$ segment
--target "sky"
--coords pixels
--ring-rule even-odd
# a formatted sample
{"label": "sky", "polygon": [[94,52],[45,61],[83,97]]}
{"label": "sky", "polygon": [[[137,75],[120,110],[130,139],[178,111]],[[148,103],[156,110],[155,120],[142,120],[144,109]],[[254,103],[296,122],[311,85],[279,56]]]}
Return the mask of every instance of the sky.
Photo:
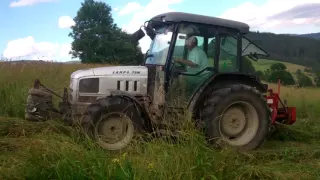
{"label": "sky", "polygon": [[[223,18],[240,21],[249,24],[252,30],[277,33],[292,33],[299,34],[320,32],[320,0],[213,0],[118,0],[100,0],[111,6],[113,19],[118,26],[130,33],[134,32],[147,20],[158,14],[168,12],[183,12],[192,13]],[[69,53],[71,46],[72,38],[67,36],[71,31],[70,27],[75,24],[73,20],[83,0],[0,0],[0,59],[7,59],[16,60],[20,59],[62,61],[74,60]],[[146,37],[139,41],[143,52],[149,48],[150,40]]]}

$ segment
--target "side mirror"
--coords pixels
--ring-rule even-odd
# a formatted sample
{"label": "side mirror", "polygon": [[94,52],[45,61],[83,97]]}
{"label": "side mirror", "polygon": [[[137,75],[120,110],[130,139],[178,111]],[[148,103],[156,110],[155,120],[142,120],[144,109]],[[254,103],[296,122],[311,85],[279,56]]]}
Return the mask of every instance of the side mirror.
{"label": "side mirror", "polygon": [[141,30],[143,29],[140,29],[131,35],[132,39],[132,41],[136,43],[137,42],[145,36],[145,33]]}
{"label": "side mirror", "polygon": [[152,41],[156,35],[156,33],[149,25],[145,27],[145,28],[147,34],[151,39]]}

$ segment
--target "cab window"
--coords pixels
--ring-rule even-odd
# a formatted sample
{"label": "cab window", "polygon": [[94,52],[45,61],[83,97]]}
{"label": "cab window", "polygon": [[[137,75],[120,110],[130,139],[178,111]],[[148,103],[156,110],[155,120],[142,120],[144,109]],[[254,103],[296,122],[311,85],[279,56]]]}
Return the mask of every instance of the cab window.
{"label": "cab window", "polygon": [[238,47],[237,44],[237,40],[234,36],[230,35],[224,35],[220,37],[220,45],[219,64],[219,71],[222,72],[237,72],[238,70],[237,55],[237,51]]}
{"label": "cab window", "polygon": [[[200,65],[200,68],[191,68],[186,65],[182,65],[185,71],[189,73],[196,73],[202,70],[207,67],[214,67],[214,52],[213,50],[214,46],[210,46],[210,40],[214,39],[216,32],[214,27],[206,25],[200,24],[187,23],[183,23],[179,25],[178,33],[173,53],[173,59],[180,59],[189,60]],[[192,37],[196,38],[196,49],[188,49],[187,43]],[[177,63],[176,66],[180,66]]]}

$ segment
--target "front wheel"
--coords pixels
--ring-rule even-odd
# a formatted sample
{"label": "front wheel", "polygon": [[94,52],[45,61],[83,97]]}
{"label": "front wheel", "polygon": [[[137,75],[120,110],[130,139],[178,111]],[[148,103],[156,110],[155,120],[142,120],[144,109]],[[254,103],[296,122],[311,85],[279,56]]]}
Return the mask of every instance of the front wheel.
{"label": "front wheel", "polygon": [[265,140],[269,131],[271,121],[270,114],[266,101],[260,92],[252,87],[242,84],[238,84],[222,88],[215,91],[208,98],[202,111],[202,115],[207,128],[206,134],[209,139],[209,141],[221,146],[226,145],[241,150],[249,150],[257,148],[261,146]]}
{"label": "front wheel", "polygon": [[99,100],[97,103],[90,105],[82,121],[82,125],[88,134],[94,139],[95,139],[99,146],[107,150],[119,150],[124,148],[128,146],[134,139],[138,135],[142,132],[144,128],[144,124],[141,116],[132,103],[132,102],[127,100],[120,97],[110,97],[103,99]]}
{"label": "front wheel", "polygon": [[121,112],[112,112],[114,113],[109,113],[102,115],[98,122],[96,124],[94,130],[94,136],[100,146],[105,149],[110,150],[118,150],[123,148],[127,146],[132,140],[135,132],[132,120],[125,114]]}

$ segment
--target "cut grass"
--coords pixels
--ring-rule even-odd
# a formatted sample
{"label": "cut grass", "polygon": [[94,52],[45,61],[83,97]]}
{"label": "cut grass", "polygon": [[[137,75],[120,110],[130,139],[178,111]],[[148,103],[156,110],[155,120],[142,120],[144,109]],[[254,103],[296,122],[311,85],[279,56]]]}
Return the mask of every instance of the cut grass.
{"label": "cut grass", "polygon": [[[205,141],[202,136],[191,130],[182,138],[176,142],[172,142],[161,139],[155,139],[150,142],[137,142],[124,152],[105,152],[97,147],[88,140],[83,138],[73,129],[62,126],[55,122],[33,123],[18,119],[1,119],[2,129],[1,134],[0,179],[111,179],[117,177],[116,179],[198,179],[202,178],[209,179],[315,179],[320,176],[319,168],[320,148],[317,136],[313,136],[311,133],[303,134],[303,132],[296,133],[295,130],[287,129],[285,134],[281,131],[274,134],[260,150],[244,153],[238,153],[227,150],[212,149]],[[286,132],[305,137],[303,138],[286,138],[283,142],[281,136],[287,136]],[[308,138],[308,141],[304,142],[304,138]]]}
{"label": "cut grass", "polygon": [[[0,96],[3,103],[0,107],[0,123],[0,179],[202,179],[290,179],[319,179],[320,157],[320,116],[319,112],[320,106],[320,90],[315,88],[298,88],[282,87],[281,92],[282,98],[287,99],[289,105],[297,106],[298,119],[297,123],[289,127],[281,125],[277,130],[260,149],[250,152],[244,153],[215,149],[208,145],[202,135],[194,130],[189,128],[182,129],[182,137],[175,142],[162,139],[154,139],[149,142],[136,142],[122,152],[107,152],[100,149],[92,142],[79,134],[76,129],[66,127],[55,121],[32,123],[21,119],[24,115],[24,107],[28,90],[33,85],[33,80],[39,78],[43,83],[57,92],[62,93],[63,87],[68,87],[70,73],[77,69],[95,66],[97,65],[23,64],[0,64],[0,68],[3,75],[0,78]],[[270,86],[274,88],[277,86],[272,84]]]}

